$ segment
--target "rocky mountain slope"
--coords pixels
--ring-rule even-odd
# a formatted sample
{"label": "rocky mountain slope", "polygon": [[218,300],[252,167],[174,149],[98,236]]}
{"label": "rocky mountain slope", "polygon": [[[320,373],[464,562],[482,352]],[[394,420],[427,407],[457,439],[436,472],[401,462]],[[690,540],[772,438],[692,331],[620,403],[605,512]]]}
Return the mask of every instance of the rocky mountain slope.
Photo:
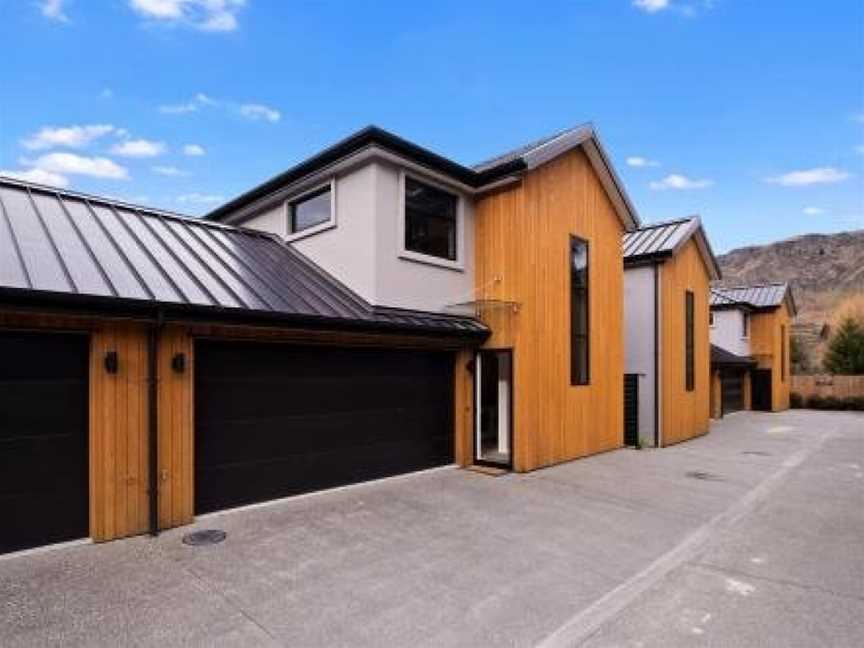
{"label": "rocky mountain slope", "polygon": [[799,311],[798,322],[803,323],[820,324],[831,319],[832,312],[844,301],[855,295],[864,294],[864,229],[834,234],[809,234],[761,246],[739,248],[717,257],[723,272],[723,285],[771,281],[787,281],[792,284]]}

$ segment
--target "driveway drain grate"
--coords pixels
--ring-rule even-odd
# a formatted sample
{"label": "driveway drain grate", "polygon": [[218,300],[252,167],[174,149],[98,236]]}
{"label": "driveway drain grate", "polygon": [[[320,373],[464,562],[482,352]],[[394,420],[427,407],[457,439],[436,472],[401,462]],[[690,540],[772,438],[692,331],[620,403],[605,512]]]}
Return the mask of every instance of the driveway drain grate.
{"label": "driveway drain grate", "polygon": [[204,546],[218,544],[225,540],[227,536],[226,531],[211,529],[209,530],[202,530],[193,532],[188,534],[183,537],[182,542],[187,545],[194,546]]}
{"label": "driveway drain grate", "polygon": [[724,479],[718,475],[712,473],[701,471],[688,471],[685,476],[695,479],[710,481],[721,481]]}

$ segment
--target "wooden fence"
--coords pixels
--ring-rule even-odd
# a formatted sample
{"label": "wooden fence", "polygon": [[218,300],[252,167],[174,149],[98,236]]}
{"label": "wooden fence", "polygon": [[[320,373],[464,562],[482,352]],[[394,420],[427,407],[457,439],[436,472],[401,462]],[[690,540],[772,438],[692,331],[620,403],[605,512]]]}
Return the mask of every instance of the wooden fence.
{"label": "wooden fence", "polygon": [[864,397],[864,375],[792,375],[791,392],[798,394],[805,399],[813,396],[843,398],[856,397]]}

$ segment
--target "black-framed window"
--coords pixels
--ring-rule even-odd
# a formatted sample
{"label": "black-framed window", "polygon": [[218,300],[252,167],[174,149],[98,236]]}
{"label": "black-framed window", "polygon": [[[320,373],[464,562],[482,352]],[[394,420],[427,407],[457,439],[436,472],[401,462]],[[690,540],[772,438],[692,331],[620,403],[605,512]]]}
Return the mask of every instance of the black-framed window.
{"label": "black-framed window", "polygon": [[713,310],[709,310],[709,326],[714,326],[715,324],[715,315]]}
{"label": "black-framed window", "polygon": [[587,385],[590,381],[590,337],[589,314],[589,245],[587,241],[576,237],[571,237],[569,258],[570,264],[570,317],[571,385]]}
{"label": "black-framed window", "polygon": [[695,340],[694,321],[694,293],[689,290],[685,292],[685,378],[687,391],[693,391],[695,387],[695,353],[694,344]]}
{"label": "black-framed window", "polygon": [[742,333],[741,331],[742,338],[747,338],[749,335],[749,330],[750,318],[749,313],[743,311],[742,316]]}
{"label": "black-framed window", "polygon": [[329,185],[309,194],[303,196],[289,203],[290,233],[297,233],[327,222],[331,219],[332,213],[331,189]]}
{"label": "black-framed window", "polygon": [[781,381],[785,382],[786,378],[787,345],[786,336],[786,329],[785,325],[780,325],[780,345],[781,367]]}
{"label": "black-framed window", "polygon": [[405,246],[406,250],[453,261],[457,260],[457,228],[458,196],[406,176],[405,181]]}

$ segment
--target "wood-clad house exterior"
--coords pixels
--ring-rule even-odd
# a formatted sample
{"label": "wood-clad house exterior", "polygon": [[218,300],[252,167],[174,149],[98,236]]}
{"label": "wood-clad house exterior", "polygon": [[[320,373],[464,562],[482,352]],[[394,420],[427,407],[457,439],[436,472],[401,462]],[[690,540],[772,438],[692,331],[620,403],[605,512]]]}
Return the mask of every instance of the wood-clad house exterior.
{"label": "wood-clad house exterior", "polygon": [[[712,290],[711,303],[715,324],[712,328],[712,341],[722,352],[715,350],[712,371],[719,376],[732,374],[733,370],[739,376],[743,397],[735,409],[754,409],[764,411],[781,411],[789,408],[790,383],[790,332],[796,309],[791,289],[785,282],[730,287],[716,287]],[[719,407],[718,416],[728,411],[729,407]],[[727,348],[737,344],[734,352]],[[738,329],[746,333],[739,336]],[[746,363],[746,372],[742,367]]]}
{"label": "wood-clad house exterior", "polygon": [[[492,332],[484,347],[495,349],[512,349],[514,368],[514,469],[526,471],[622,446],[623,300],[620,239],[625,229],[586,154],[577,148],[529,172],[520,182],[482,196],[477,203],[477,293],[481,299],[514,303],[514,308],[488,308],[481,315]],[[589,280],[590,380],[588,385],[570,384],[570,239],[575,236],[589,242]],[[463,455],[462,464],[471,459]]]}
{"label": "wood-clad house exterior", "polygon": [[709,304],[711,281],[719,278],[720,271],[699,218],[691,217],[667,222],[646,225],[624,236],[626,359],[626,373],[637,376],[639,405],[638,434],[633,436],[641,446],[668,446],[708,432],[713,389],[710,378]]}
{"label": "wood-clad house exterior", "polygon": [[[0,370],[0,409],[8,422],[0,431],[0,516],[18,520],[0,534],[0,553],[84,537],[99,542],[185,525],[200,513],[443,465],[480,463],[481,429],[489,417],[509,433],[496,439],[508,467],[521,472],[618,447],[622,444],[623,303],[621,235],[639,222],[591,127],[580,126],[469,169],[375,128],[362,131],[201,220],[10,179],[0,181],[0,349],[16,351]],[[371,302],[275,234],[217,223],[274,196],[283,201],[286,185],[344,164],[352,173],[373,148],[377,167],[367,174],[377,185],[405,189],[407,173],[388,175],[397,153],[415,178],[429,179],[432,192],[459,192],[458,232],[449,245],[465,246],[446,270],[452,279],[432,285],[461,286],[469,276],[471,314]],[[580,276],[580,344],[588,343],[581,384],[574,384],[574,240],[587,247],[587,268]],[[411,292],[413,288],[385,276],[381,288]],[[500,363],[494,376],[483,381],[491,359]],[[500,399],[493,411],[486,406],[487,391]],[[465,300],[466,295],[438,295],[438,299]]]}

